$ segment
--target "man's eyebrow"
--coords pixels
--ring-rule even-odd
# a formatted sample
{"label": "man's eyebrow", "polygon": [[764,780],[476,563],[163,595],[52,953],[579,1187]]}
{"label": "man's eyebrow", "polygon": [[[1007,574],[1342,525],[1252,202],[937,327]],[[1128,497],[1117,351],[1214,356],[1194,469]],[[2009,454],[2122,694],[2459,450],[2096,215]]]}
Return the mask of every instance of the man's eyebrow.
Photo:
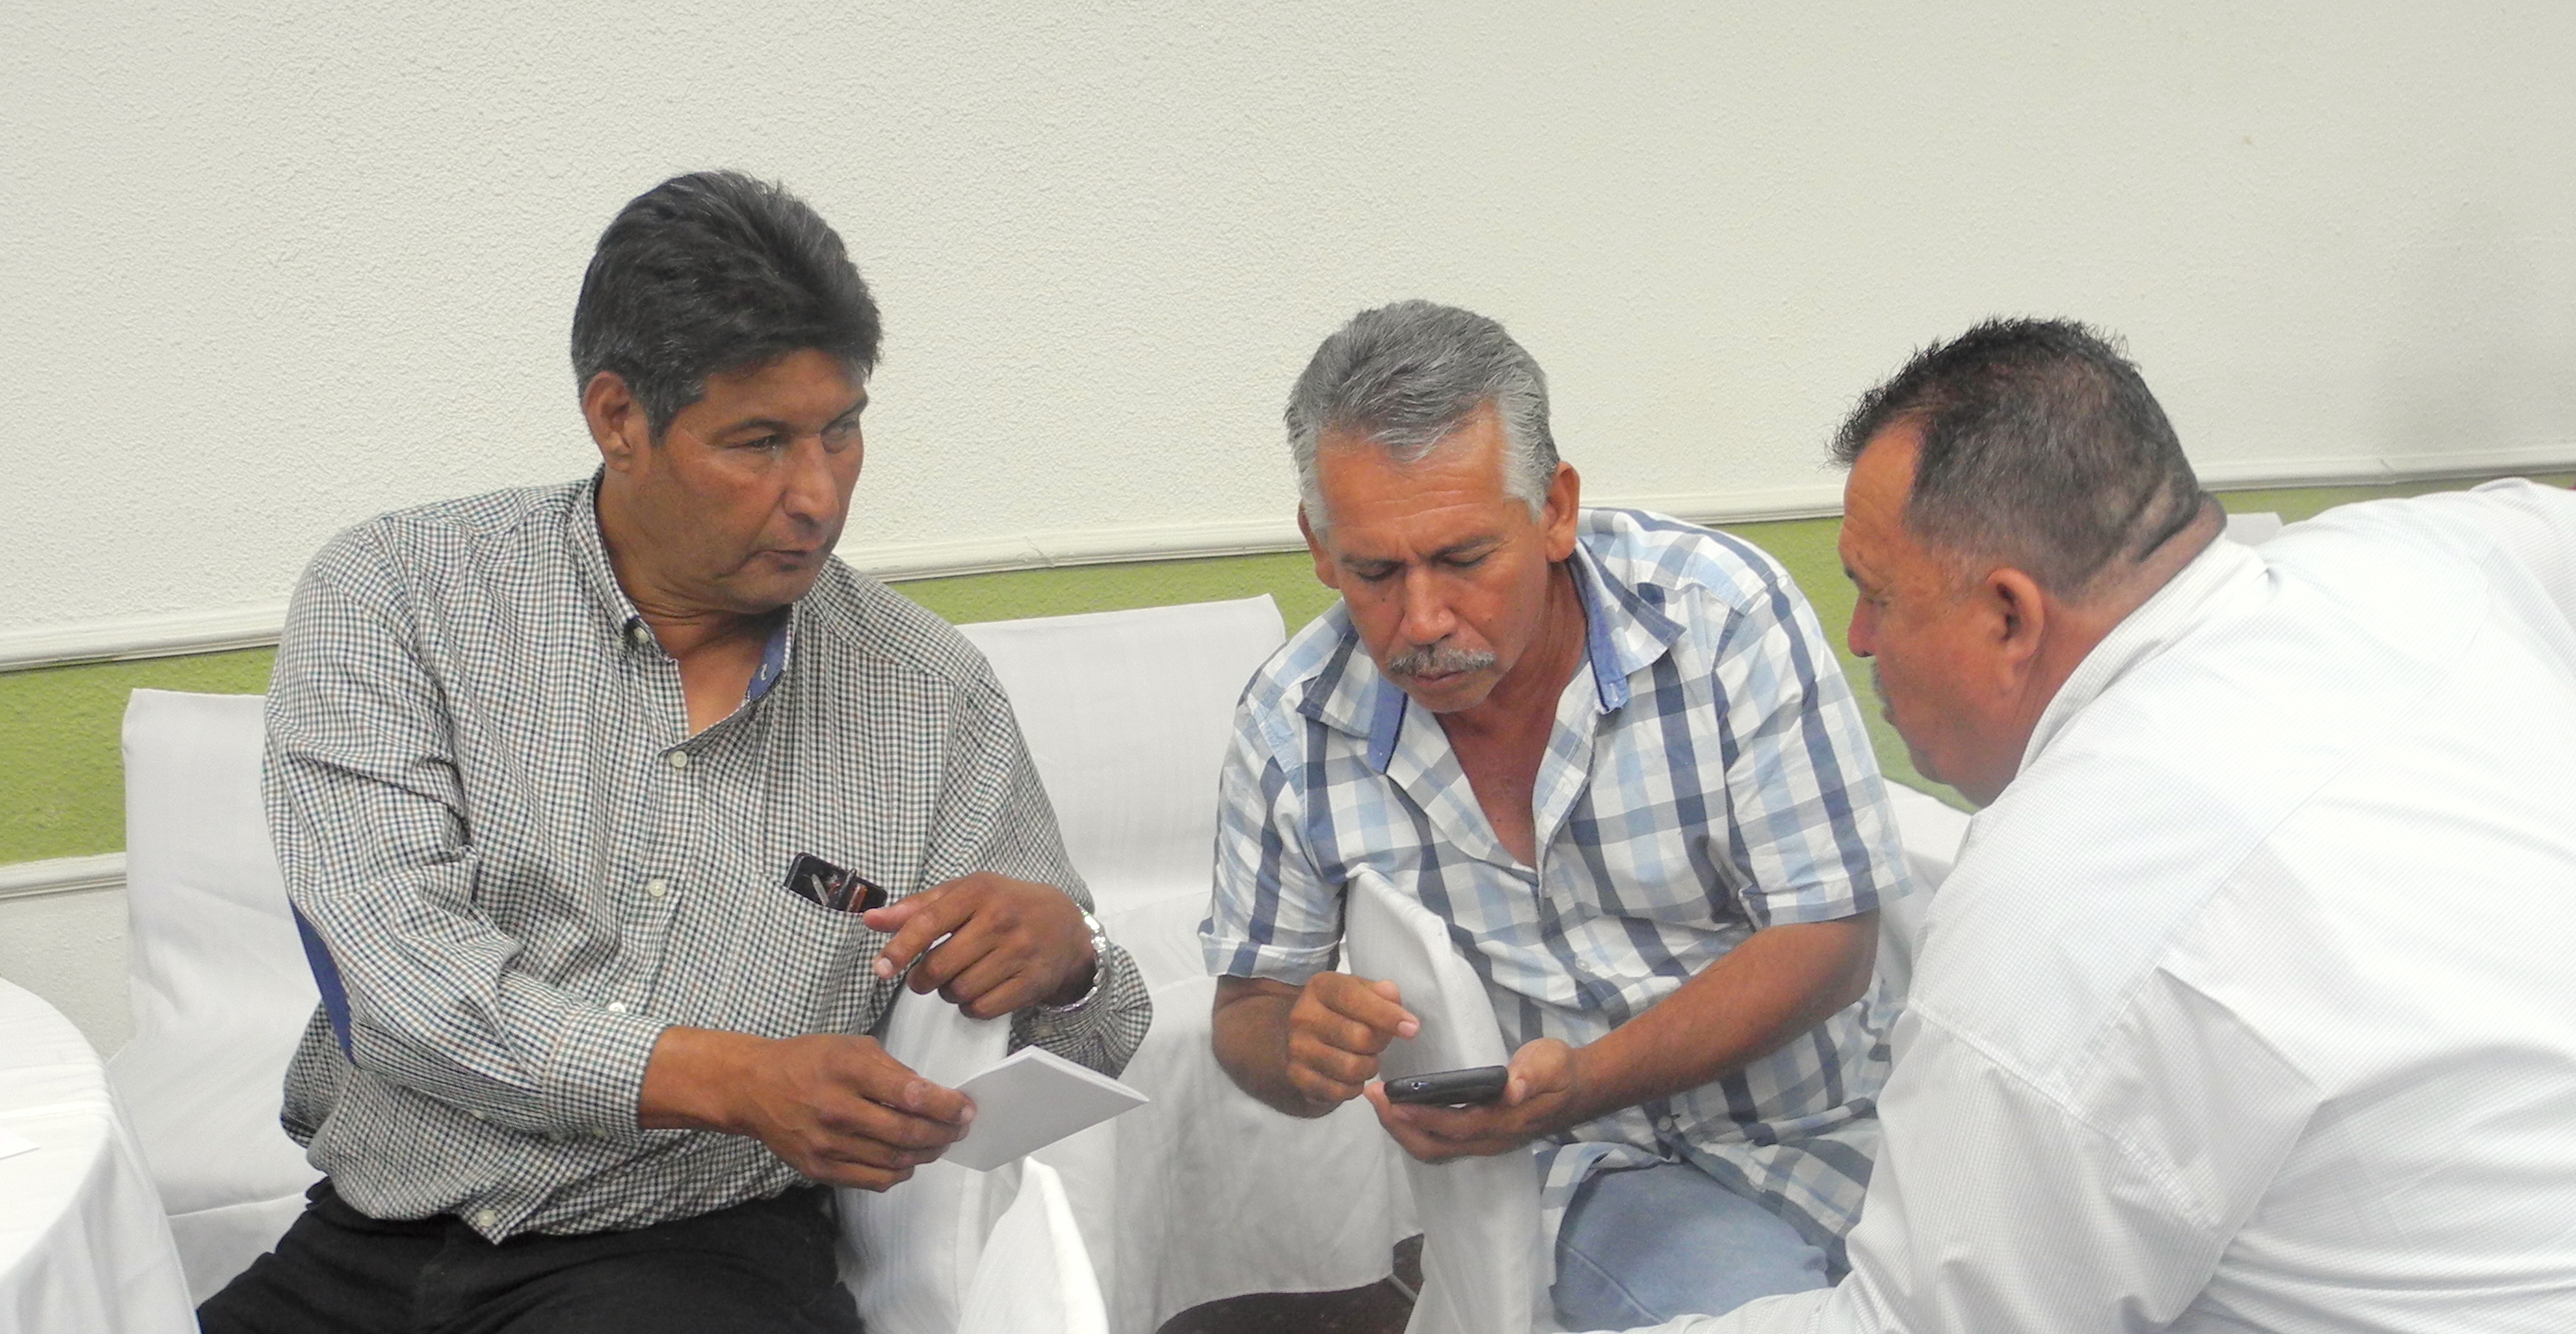
{"label": "man's eyebrow", "polygon": [[757,430],[774,433],[792,433],[792,425],[778,419],[765,417],[753,417],[740,420],[724,428],[716,434],[725,438],[750,430]]}

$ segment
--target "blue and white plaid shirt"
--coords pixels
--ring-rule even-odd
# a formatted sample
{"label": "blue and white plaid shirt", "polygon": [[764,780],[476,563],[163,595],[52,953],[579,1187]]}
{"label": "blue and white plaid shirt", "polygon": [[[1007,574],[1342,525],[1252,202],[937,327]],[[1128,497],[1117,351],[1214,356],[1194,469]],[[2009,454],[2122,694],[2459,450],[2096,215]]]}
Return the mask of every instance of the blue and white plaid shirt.
{"label": "blue and white plaid shirt", "polygon": [[[1902,852],[1862,717],[1810,607],[1775,560],[1739,539],[1641,511],[1585,510],[1571,567],[1587,623],[1587,659],[1564,691],[1534,791],[1540,866],[1524,867],[1492,833],[1439,723],[1381,675],[1339,604],[1292,638],[1247,687],[1223,776],[1214,895],[1202,939],[1211,972],[1300,983],[1335,964],[1346,880],[1363,865],[1420,896],[1485,982],[1508,1047],[1546,1036],[1586,1045],[1651,1007],[1761,927],[1850,918],[1905,892]],[[1579,1125],[1539,1153],[1551,1221],[1586,1175],[1610,1167],[1686,1159],[1769,1206],[1840,1261],[1840,1236],[1858,1217],[1877,1137],[1874,1101],[1887,1069],[1884,996],[1873,992],[1782,1048],[1711,1084]]]}

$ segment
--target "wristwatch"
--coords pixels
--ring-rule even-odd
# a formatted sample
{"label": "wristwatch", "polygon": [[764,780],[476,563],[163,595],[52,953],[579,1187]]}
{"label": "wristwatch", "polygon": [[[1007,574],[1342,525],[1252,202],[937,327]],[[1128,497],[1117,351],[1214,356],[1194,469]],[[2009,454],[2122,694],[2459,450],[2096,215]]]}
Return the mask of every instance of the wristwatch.
{"label": "wristwatch", "polygon": [[1074,1001],[1059,1005],[1048,1004],[1041,1007],[1052,1013],[1062,1014],[1078,1012],[1099,994],[1109,968],[1109,940],[1100,922],[1088,909],[1081,911],[1082,921],[1088,931],[1094,954],[1094,974],[1089,988],[1084,995]]}

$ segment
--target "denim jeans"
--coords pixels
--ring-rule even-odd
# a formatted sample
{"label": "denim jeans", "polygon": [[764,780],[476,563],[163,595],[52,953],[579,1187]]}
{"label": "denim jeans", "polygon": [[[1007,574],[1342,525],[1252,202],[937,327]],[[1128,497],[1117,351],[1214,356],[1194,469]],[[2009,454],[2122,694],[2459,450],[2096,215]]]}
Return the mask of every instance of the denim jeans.
{"label": "denim jeans", "polygon": [[1668,1164],[1599,1173],[1582,1184],[1564,1217],[1556,1244],[1557,1276],[1551,1293],[1561,1320],[1572,1330],[1621,1329],[1662,1323],[1684,1314],[1720,1314],[1757,1297],[1827,1287],[1827,1257],[1790,1225],[1758,1203],[1736,1193],[1692,1165]]}

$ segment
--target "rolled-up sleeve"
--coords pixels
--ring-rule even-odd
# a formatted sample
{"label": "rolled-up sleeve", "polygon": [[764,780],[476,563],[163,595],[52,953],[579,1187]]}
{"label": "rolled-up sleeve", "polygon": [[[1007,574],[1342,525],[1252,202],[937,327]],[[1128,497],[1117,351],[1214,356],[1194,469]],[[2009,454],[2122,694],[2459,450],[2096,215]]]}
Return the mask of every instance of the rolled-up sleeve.
{"label": "rolled-up sleeve", "polygon": [[357,1068],[518,1130],[635,1135],[643,1073],[664,1025],[640,1015],[615,1013],[519,971],[520,942],[493,926],[474,906],[479,864],[464,806],[445,701],[401,627],[401,591],[364,529],[339,538],[316,559],[293,597],[268,696],[263,790],[275,850],[343,1056]]}

